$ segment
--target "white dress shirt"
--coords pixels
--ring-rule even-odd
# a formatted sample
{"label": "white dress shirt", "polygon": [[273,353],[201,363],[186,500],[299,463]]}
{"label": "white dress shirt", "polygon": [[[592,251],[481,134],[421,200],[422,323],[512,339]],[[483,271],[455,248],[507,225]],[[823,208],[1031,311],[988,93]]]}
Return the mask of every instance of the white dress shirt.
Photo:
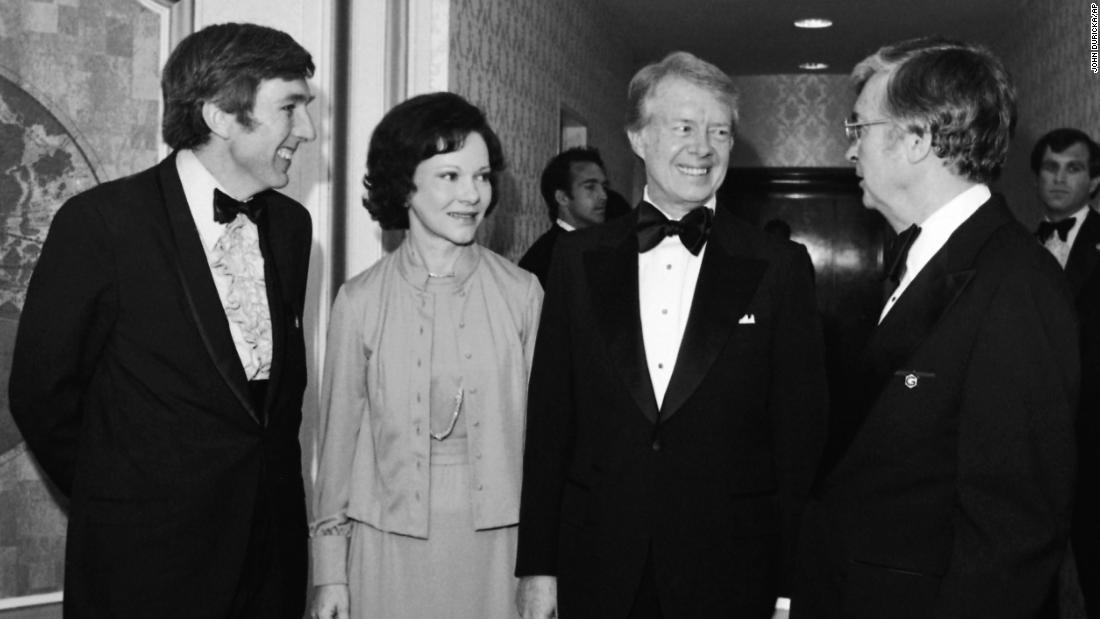
{"label": "white dress shirt", "polygon": [[568,232],[574,231],[576,228],[572,225],[560,218],[557,218],[555,223],[564,230]]}
{"label": "white dress shirt", "polygon": [[[671,236],[663,239],[654,249],[638,255],[639,306],[643,340],[648,368],[658,407],[662,402],[675,366],[691,306],[701,264],[706,251],[706,246],[696,255],[692,255],[677,236]],[[679,219],[670,216],[650,199],[647,187],[642,198],[654,206],[670,219]],[[703,206],[714,211],[717,200],[712,196]]]}
{"label": "white dress shirt", "polygon": [[1066,235],[1066,240],[1062,241],[1056,233],[1046,240],[1043,244],[1058,261],[1064,270],[1068,261],[1068,258],[1076,238],[1089,211],[1090,206],[1086,203],[1083,207],[1070,216],[1074,218],[1074,223]]}
{"label": "white dress shirt", "polygon": [[937,210],[924,221],[916,223],[920,228],[920,233],[912,244],[906,260],[906,270],[899,284],[881,311],[879,324],[924,267],[948,240],[950,236],[986,202],[991,198],[991,192],[985,184],[978,184],[964,191]]}
{"label": "white dress shirt", "polygon": [[[225,190],[199,160],[191,150],[184,149],[177,152],[176,166],[192,216],[211,270],[211,274],[224,308],[229,293],[230,277],[220,274],[213,269],[213,249],[228,225],[215,222],[213,215],[213,191],[217,189],[228,195]],[[257,363],[252,352],[252,347],[247,343],[241,330],[232,320],[228,320],[229,328],[238,354],[249,380],[265,380],[269,378],[271,359]],[[258,272],[263,273],[263,264],[258,264]],[[255,227],[254,223],[249,221],[244,225]],[[256,368],[252,372],[248,368]],[[266,297],[262,302],[267,303]]]}

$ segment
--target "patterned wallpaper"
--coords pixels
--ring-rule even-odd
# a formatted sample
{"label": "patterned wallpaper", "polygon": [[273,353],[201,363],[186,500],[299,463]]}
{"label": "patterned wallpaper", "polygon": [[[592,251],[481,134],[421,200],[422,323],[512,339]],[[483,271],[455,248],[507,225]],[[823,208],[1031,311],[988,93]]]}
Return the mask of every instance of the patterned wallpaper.
{"label": "patterned wallpaper", "polygon": [[1005,193],[1015,214],[1028,225],[1035,225],[1039,218],[1034,178],[1028,163],[1029,154],[1036,140],[1049,130],[1065,126],[1080,128],[1096,139],[1100,139],[1100,74],[1091,73],[1089,54],[1089,17],[1091,0],[1031,0],[1013,19],[993,46],[1001,55],[1016,81],[1019,99],[1019,121],[1009,161],[997,188]]}
{"label": "patterned wallpaper", "polygon": [[856,95],[846,75],[820,74],[791,74],[785,75],[745,76],[733,78],[740,92],[740,123],[737,131],[738,137],[731,159],[732,167],[841,167],[849,165],[843,156],[847,145],[841,123],[850,113]]}
{"label": "patterned wallpaper", "polygon": [[501,139],[508,167],[497,209],[479,231],[483,244],[512,259],[518,259],[549,225],[538,187],[538,178],[546,162],[558,151],[560,106],[565,105],[587,122],[589,145],[599,148],[607,166],[611,184],[629,197],[634,161],[622,127],[625,110],[626,88],[634,68],[625,40],[620,37],[614,21],[598,4],[576,0],[451,0],[450,88],[484,108],[491,124]]}

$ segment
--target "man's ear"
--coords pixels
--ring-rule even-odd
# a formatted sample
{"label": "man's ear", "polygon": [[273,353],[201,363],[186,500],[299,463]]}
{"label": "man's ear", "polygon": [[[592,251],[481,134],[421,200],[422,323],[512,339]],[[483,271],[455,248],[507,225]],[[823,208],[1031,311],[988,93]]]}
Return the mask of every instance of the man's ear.
{"label": "man's ear", "polygon": [[571,200],[564,190],[559,189],[555,190],[554,197],[556,202],[559,207],[564,207],[570,204]]}
{"label": "man's ear", "polygon": [[209,101],[204,101],[202,105],[202,115],[205,122],[213,134],[222,138],[228,138],[230,125],[235,121],[235,117],[231,114],[227,113],[215,104]]}
{"label": "man's ear", "polygon": [[1089,190],[1089,194],[1090,198],[1095,198],[1097,194],[1097,190],[1100,185],[1100,176],[1097,176],[1090,179]]}
{"label": "man's ear", "polygon": [[932,147],[932,134],[929,128],[924,128],[919,132],[910,130],[905,133],[903,137],[903,142],[908,162],[914,164],[924,160],[929,156],[934,154]]}
{"label": "man's ear", "polygon": [[644,128],[640,130],[628,130],[627,135],[634,153],[644,161],[645,160],[644,151],[645,141]]}

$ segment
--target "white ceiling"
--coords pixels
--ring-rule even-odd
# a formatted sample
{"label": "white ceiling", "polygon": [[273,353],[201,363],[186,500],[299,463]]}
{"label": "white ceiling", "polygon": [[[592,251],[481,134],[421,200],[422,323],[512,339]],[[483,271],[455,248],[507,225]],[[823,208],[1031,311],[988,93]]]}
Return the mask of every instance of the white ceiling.
{"label": "white ceiling", "polygon": [[[937,34],[978,42],[994,43],[1003,24],[1029,1],[1059,2],[1063,0],[602,0],[614,18],[622,25],[637,66],[648,63],[673,50],[687,50],[718,65],[732,75],[802,73],[797,64],[811,60],[830,64],[827,73],[848,73],[856,62],[885,44],[912,37]],[[830,29],[804,30],[793,27],[793,20],[807,17],[827,17],[835,23]]]}

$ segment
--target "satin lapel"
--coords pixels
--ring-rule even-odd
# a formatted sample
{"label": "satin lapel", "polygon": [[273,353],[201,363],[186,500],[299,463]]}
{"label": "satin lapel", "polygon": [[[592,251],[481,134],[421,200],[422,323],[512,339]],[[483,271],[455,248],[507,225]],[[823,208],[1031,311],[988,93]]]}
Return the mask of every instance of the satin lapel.
{"label": "satin lapel", "polygon": [[[958,228],[918,275],[874,332],[864,356],[868,369],[879,379],[886,377],[901,366],[927,338],[938,322],[965,289],[974,274],[973,265],[978,253],[997,228],[1013,220],[999,196],[994,196]],[[878,389],[882,384],[876,380],[867,388]]]}
{"label": "satin lapel", "polygon": [[175,167],[175,154],[161,162],[158,171],[164,205],[172,233],[177,255],[176,265],[180,283],[201,338],[216,368],[241,404],[252,418],[259,424],[259,417],[251,402],[245,373],[234,345],[224,310],[213,281],[212,274]]}
{"label": "satin lapel", "polygon": [[592,308],[607,345],[612,363],[619,373],[643,415],[651,421],[657,421],[657,406],[645,355],[638,304],[639,294],[638,287],[637,244],[632,228],[636,217],[632,214],[619,224],[608,228],[604,244],[586,252],[582,258],[588,281]]}
{"label": "satin lapel", "polygon": [[264,262],[265,281],[270,315],[273,341],[272,363],[269,384],[263,410],[263,423],[270,424],[271,405],[285,366],[287,325],[286,302],[283,295],[285,277],[289,277],[289,266],[286,262],[291,254],[286,239],[281,233],[289,227],[281,224],[278,220],[282,214],[278,208],[269,205],[264,219],[259,227],[260,233],[260,247]]}
{"label": "satin lapel", "polygon": [[1100,261],[1100,250],[1098,246],[1100,242],[1100,215],[1090,209],[1076,237],[1068,259],[1065,271],[1075,298],[1077,297],[1089,276],[1097,266]]}
{"label": "satin lapel", "polygon": [[714,363],[754,296],[768,263],[760,259],[735,254],[743,249],[744,241],[738,242],[733,216],[719,208],[705,252],[675,367],[660,410],[661,421],[665,421],[677,412],[697,388]]}

